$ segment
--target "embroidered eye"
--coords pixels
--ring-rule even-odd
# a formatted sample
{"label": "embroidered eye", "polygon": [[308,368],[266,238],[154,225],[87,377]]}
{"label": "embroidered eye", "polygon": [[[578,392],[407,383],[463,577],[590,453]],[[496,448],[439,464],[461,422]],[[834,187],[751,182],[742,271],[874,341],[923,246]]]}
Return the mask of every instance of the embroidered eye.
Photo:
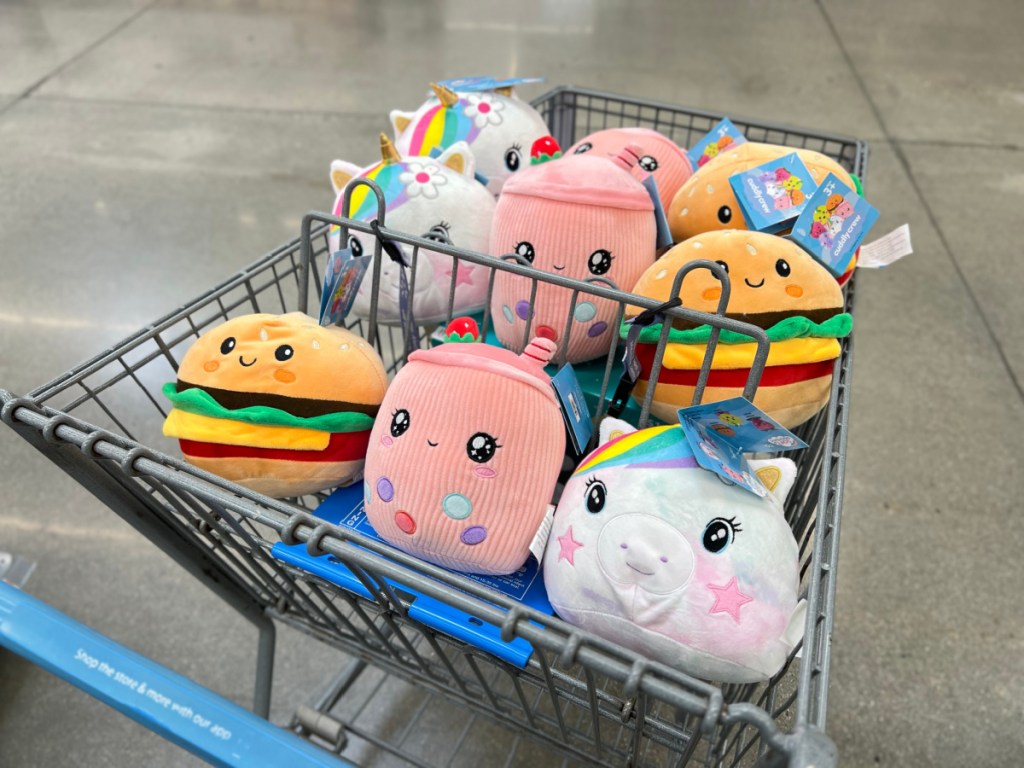
{"label": "embroidered eye", "polygon": [[605,506],[607,497],[607,490],[605,484],[601,481],[595,478],[588,481],[585,494],[585,501],[587,509],[590,513],[596,514],[603,510]]}
{"label": "embroidered eye", "polygon": [[[728,265],[726,262],[718,260],[715,263],[722,267],[722,268],[727,274],[729,271]],[[718,279],[718,277],[712,273],[715,278]]]}
{"label": "embroidered eye", "polygon": [[722,206],[717,213],[718,218],[721,223],[726,224],[730,222],[732,218],[732,211],[730,207],[726,206]]}
{"label": "embroidered eye", "polygon": [[728,519],[718,517],[709,522],[703,533],[702,544],[707,551],[714,554],[718,554],[724,551],[733,541],[736,535],[741,529],[735,517]]}
{"label": "embroidered eye", "polygon": [[528,262],[532,264],[535,258],[535,251],[533,245],[527,241],[523,241],[515,245],[514,252]]}
{"label": "embroidered eye", "polygon": [[450,225],[443,221],[432,227],[424,236],[424,238],[430,240],[441,243],[451,245],[450,234]]}
{"label": "embroidered eye", "polygon": [[363,255],[363,247],[360,241],[354,236],[350,236],[348,242],[348,246],[351,251],[354,258],[357,258]]}
{"label": "embroidered eye", "polygon": [[504,165],[509,171],[514,173],[519,170],[521,163],[521,147],[518,145],[514,145],[506,151],[504,157]]}
{"label": "embroidered eye", "polygon": [[496,450],[500,447],[495,438],[488,434],[483,432],[477,432],[468,440],[466,448],[467,454],[471,460],[477,463],[485,463],[491,459],[495,454]]}
{"label": "embroidered eye", "polygon": [[608,250],[602,249],[598,249],[591,254],[588,260],[588,268],[591,273],[595,275],[602,275],[608,272],[611,266],[613,258],[612,254]]}
{"label": "embroidered eye", "polygon": [[221,354],[228,354],[234,349],[236,345],[236,341],[234,337],[227,337],[222,343],[220,347]]}
{"label": "embroidered eye", "polygon": [[578,155],[579,154],[583,154],[591,150],[594,146],[589,142],[584,142],[575,149],[573,153]]}
{"label": "embroidered eye", "polygon": [[643,155],[638,162],[639,166],[644,170],[650,172],[654,172],[659,166],[658,161],[653,157],[649,155]]}
{"label": "embroidered eye", "polygon": [[404,434],[410,428],[410,413],[405,409],[398,409],[393,413],[390,428],[390,434],[396,438]]}
{"label": "embroidered eye", "polygon": [[285,362],[291,359],[294,354],[293,348],[289,345],[280,345],[275,351],[275,357],[278,361]]}
{"label": "embroidered eye", "polygon": [[775,265],[776,271],[780,276],[784,278],[789,276],[791,272],[791,268],[787,261],[783,259],[778,259]]}

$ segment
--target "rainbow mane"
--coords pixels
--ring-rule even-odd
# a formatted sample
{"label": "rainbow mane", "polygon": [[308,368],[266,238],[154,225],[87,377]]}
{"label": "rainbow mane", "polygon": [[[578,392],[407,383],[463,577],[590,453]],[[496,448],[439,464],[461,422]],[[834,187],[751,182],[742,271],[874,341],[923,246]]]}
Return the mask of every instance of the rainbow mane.
{"label": "rainbow mane", "polygon": [[456,104],[448,109],[439,103],[431,108],[414,124],[407,129],[411,132],[409,155],[428,155],[434,147],[446,148],[458,141],[473,142],[480,130],[475,125],[473,120],[464,113],[469,105],[467,100],[460,98]]}
{"label": "rainbow mane", "polygon": [[681,427],[677,424],[640,430],[623,435],[599,447],[586,458],[574,472],[574,476],[612,467],[625,466],[632,468],[694,468],[698,466]]}
{"label": "rainbow mane", "polygon": [[[409,169],[405,160],[401,162],[387,164],[379,163],[357,177],[375,181],[383,192],[386,203],[386,211],[390,212],[402,205],[410,199],[405,192],[405,188],[400,179],[401,174]],[[360,186],[353,191],[350,202],[350,213],[349,218],[366,221],[376,217],[377,211],[377,201],[368,186]],[[342,216],[343,195],[339,195],[333,212],[334,216]],[[333,232],[338,227],[332,227]]]}

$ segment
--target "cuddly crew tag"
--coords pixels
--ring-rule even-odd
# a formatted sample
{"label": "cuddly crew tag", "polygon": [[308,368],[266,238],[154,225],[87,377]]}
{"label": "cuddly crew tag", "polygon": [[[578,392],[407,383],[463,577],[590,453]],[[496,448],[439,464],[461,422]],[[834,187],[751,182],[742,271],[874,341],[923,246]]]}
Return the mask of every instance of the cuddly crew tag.
{"label": "cuddly crew tag", "polygon": [[369,255],[354,257],[350,248],[345,248],[331,254],[326,265],[321,296],[319,323],[322,326],[334,325],[345,319],[351,309],[371,260]]}

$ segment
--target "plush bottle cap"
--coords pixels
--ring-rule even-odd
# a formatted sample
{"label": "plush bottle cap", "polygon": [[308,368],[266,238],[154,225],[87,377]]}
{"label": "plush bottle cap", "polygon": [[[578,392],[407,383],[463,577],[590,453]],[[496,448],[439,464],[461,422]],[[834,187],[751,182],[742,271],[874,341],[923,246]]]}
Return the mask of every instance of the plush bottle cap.
{"label": "plush bottle cap", "polygon": [[653,211],[653,204],[648,193],[641,183],[626,170],[628,160],[611,162],[607,159],[583,154],[566,156],[555,162],[549,162],[531,166],[510,177],[503,188],[502,195],[518,195],[597,207],[632,210]]}

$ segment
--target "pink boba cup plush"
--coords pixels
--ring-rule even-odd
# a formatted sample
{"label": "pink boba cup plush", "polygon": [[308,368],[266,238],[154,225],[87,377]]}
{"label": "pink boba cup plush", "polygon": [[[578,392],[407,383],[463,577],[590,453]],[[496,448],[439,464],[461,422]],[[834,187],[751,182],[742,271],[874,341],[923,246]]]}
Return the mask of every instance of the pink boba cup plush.
{"label": "pink boba cup plush", "polygon": [[[490,253],[496,257],[515,253],[537,270],[628,291],[656,256],[656,228],[651,197],[631,171],[640,159],[639,148],[632,144],[612,159],[590,154],[572,155],[527,169],[507,180],[497,206],[491,232]],[[570,314],[573,290],[538,281],[535,299],[530,306],[532,279],[498,270],[491,302],[491,311],[497,336],[502,345],[518,352],[524,349],[527,319],[532,317],[530,334],[556,341],[557,359],[577,363],[606,354],[616,341],[615,315],[617,305],[612,301],[580,293]]]}
{"label": "pink boba cup plush", "polygon": [[596,156],[617,157],[627,145],[634,144],[639,147],[640,158],[633,171],[638,178],[642,178],[648,173],[654,176],[663,208],[666,212],[677,191],[693,173],[693,168],[685,151],[661,133],[647,128],[632,127],[628,128],[610,128],[595,132],[583,138],[569,149],[565,155],[592,153]]}
{"label": "pink boba cup plush", "polygon": [[483,343],[452,343],[413,352],[388,389],[371,433],[365,468],[365,508],[368,520],[380,536],[399,549],[436,564],[459,571],[488,574],[512,574],[528,560],[530,543],[546,515],[564,453],[565,433],[560,409],[544,367],[556,348],[552,341],[537,337],[521,355]]}

